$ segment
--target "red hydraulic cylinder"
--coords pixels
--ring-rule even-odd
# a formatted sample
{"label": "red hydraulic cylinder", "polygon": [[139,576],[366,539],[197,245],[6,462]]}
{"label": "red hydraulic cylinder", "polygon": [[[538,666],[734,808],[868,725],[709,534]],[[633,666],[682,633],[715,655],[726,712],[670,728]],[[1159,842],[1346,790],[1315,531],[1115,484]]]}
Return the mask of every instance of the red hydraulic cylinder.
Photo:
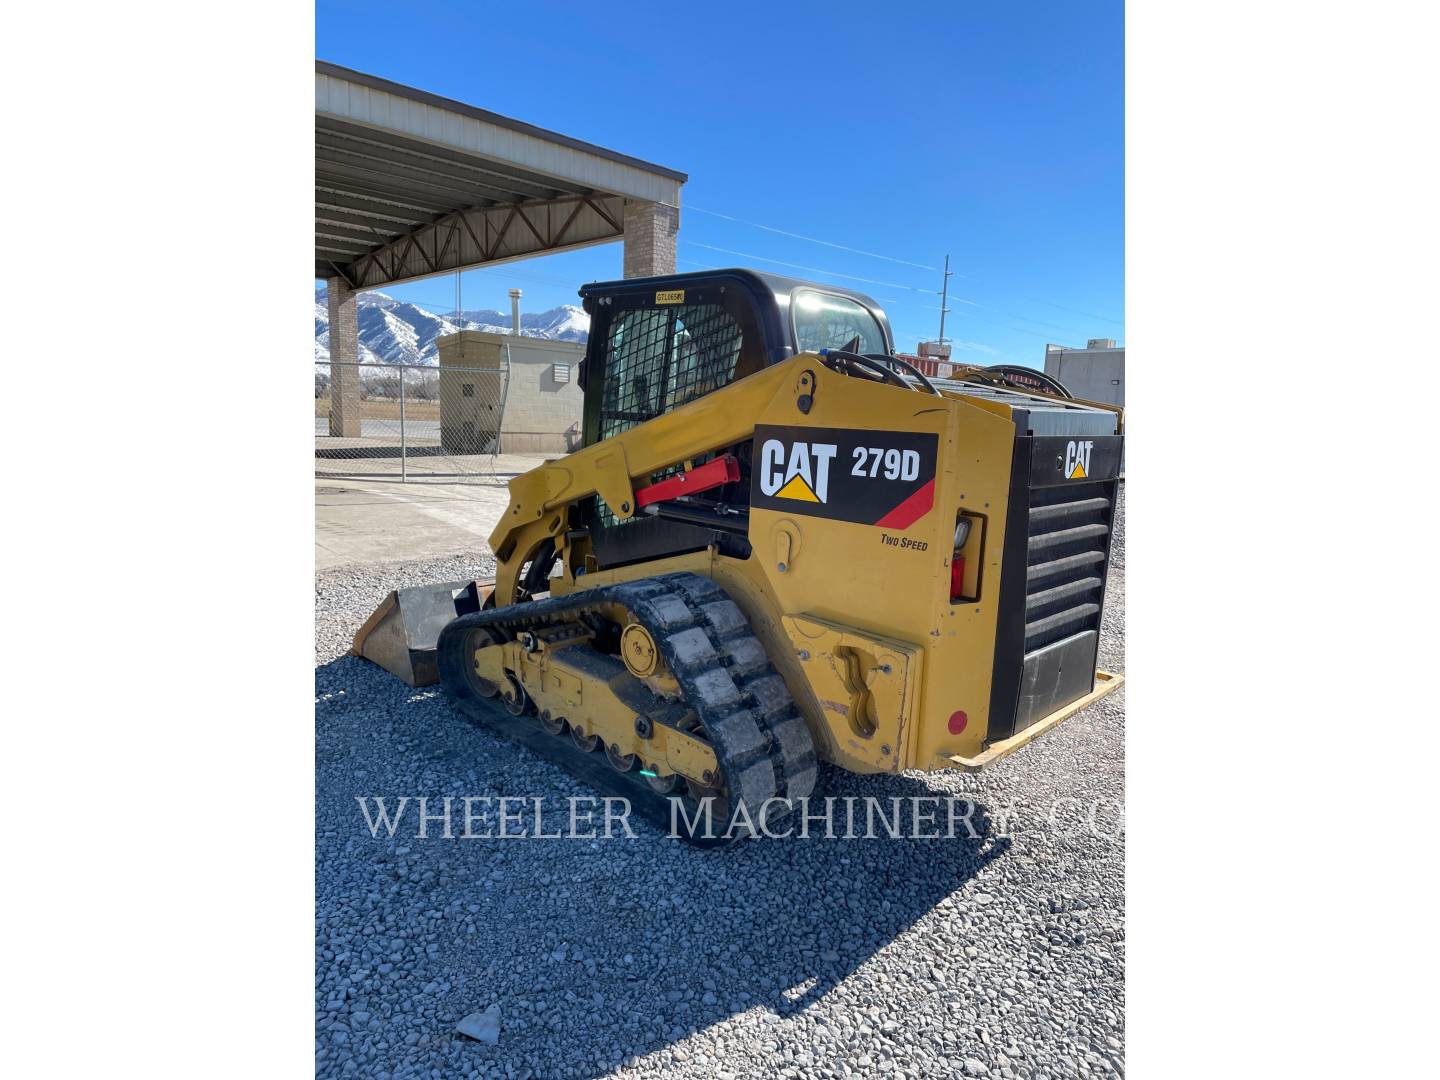
{"label": "red hydraulic cylinder", "polygon": [[738,459],[732,455],[727,454],[678,475],[636,490],[635,495],[637,510],[655,503],[671,500],[681,496],[696,494],[740,480],[740,468]]}

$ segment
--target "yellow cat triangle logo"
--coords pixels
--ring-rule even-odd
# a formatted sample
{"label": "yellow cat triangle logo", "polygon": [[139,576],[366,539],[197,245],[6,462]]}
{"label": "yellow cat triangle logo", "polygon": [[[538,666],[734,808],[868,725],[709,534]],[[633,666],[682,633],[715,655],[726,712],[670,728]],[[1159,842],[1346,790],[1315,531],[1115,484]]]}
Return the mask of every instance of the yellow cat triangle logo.
{"label": "yellow cat triangle logo", "polygon": [[1069,478],[1073,479],[1078,478],[1086,478],[1086,475],[1083,464],[1078,460],[1077,460]]}
{"label": "yellow cat triangle logo", "polygon": [[787,498],[816,503],[820,501],[811,488],[800,475],[796,475],[776,493],[776,497]]}

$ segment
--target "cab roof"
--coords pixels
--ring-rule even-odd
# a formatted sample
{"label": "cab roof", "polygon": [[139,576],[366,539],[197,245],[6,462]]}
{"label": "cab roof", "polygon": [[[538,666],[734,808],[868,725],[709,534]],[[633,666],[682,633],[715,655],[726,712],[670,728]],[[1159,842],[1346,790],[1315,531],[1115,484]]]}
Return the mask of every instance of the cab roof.
{"label": "cab roof", "polygon": [[746,290],[756,302],[771,340],[793,342],[789,305],[796,290],[809,290],[853,300],[868,310],[881,326],[890,351],[894,352],[894,339],[885,311],[874,299],[863,293],[843,287],[799,279],[746,268],[726,268],[678,274],[588,283],[578,290],[586,311],[593,314],[592,298],[653,292],[719,284],[735,284]]}

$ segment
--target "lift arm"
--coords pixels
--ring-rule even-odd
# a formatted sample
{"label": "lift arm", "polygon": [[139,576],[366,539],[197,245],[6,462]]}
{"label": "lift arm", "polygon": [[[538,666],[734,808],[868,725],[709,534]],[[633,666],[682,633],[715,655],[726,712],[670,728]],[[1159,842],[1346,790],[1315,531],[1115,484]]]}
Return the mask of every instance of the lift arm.
{"label": "lift arm", "polygon": [[557,538],[568,528],[566,506],[597,493],[618,520],[627,520],[637,512],[634,483],[678,462],[745,440],[754,431],[755,417],[762,415],[778,395],[812,396],[823,367],[819,356],[806,353],[770,367],[619,434],[511,479],[509,509],[490,536],[490,545],[497,559],[495,603],[500,606],[515,602],[521,569],[544,540]]}

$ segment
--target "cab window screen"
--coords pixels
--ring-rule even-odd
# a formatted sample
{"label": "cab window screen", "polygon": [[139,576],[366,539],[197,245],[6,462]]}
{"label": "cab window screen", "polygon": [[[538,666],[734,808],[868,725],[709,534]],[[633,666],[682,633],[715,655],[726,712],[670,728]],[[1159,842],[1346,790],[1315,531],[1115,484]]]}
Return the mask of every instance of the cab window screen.
{"label": "cab window screen", "polygon": [[[604,440],[733,382],[742,348],[743,332],[738,320],[717,303],[640,308],[615,312],[606,344],[604,385],[599,415],[598,440]],[[609,508],[596,498],[588,514],[599,528],[608,529],[635,523],[640,517],[618,522]],[[683,470],[680,465],[655,474],[656,480]]]}
{"label": "cab window screen", "polygon": [[884,336],[878,323],[864,306],[848,298],[798,288],[792,296],[791,309],[796,340],[799,351],[817,351],[828,348],[841,349],[857,337],[861,340],[857,351],[861,353],[888,353]]}
{"label": "cab window screen", "polygon": [[616,312],[610,328],[605,365],[605,382],[599,420],[599,439],[608,438],[684,404],[733,381],[742,343],[742,330],[736,319],[716,303],[645,308]]}

